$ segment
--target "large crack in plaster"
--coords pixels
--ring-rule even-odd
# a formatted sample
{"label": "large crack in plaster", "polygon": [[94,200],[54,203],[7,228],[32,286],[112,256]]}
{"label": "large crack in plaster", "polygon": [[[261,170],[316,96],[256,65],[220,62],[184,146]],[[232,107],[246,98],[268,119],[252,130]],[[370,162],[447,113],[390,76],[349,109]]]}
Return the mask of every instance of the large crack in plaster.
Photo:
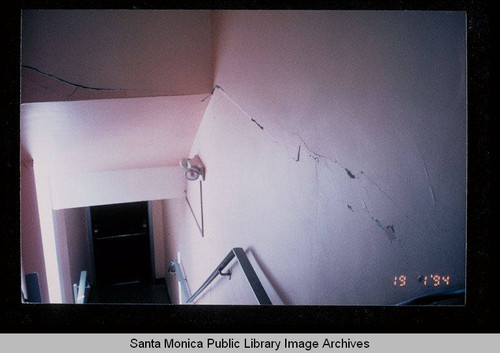
{"label": "large crack in plaster", "polygon": [[53,79],[71,86],[76,87],[68,97],[68,99],[72,97],[78,89],[82,89],[94,91],[126,91],[129,89],[119,88],[111,88],[101,87],[89,86],[73,82],[55,75],[41,70],[41,69],[28,65],[22,65],[22,68],[28,69],[36,72],[39,74]]}
{"label": "large crack in plaster", "polygon": [[[317,161],[321,159],[334,163],[343,173],[344,171],[349,179],[357,179],[357,181],[361,182],[365,180],[374,187],[374,190],[385,198],[397,209],[402,209],[401,205],[396,201],[363,171],[354,172],[350,169],[339,163],[337,159],[331,158],[320,154],[310,150],[303,138],[298,133],[294,133],[295,136],[299,137],[302,143],[308,151],[311,158]],[[401,237],[397,236],[393,222],[384,222],[380,221],[379,217],[375,217],[371,211],[366,206],[366,204],[363,200],[363,209],[369,217],[369,219],[375,223],[379,228],[383,229],[391,242],[396,239],[401,243]],[[408,214],[404,214],[404,217],[418,229],[419,233],[423,234],[428,231],[420,224],[413,219]],[[344,200],[336,199],[340,202],[346,205],[347,209],[352,212],[356,212],[357,211],[351,204]],[[336,174],[334,172],[330,167],[328,163],[325,164],[327,168],[332,174]],[[370,192],[365,185],[361,186],[368,195]],[[430,179],[429,182],[431,189]]]}
{"label": "large crack in plaster", "polygon": [[264,128],[262,124],[261,124],[251,116],[235,101],[229,96],[221,86],[217,85],[215,85],[212,91],[212,95],[217,89],[223,92],[225,96],[243,112],[250,120],[253,123],[257,126],[262,130],[264,130]]}
{"label": "large crack in plaster", "polygon": [[[345,175],[347,179],[353,182],[358,183],[356,187],[363,190],[368,194],[375,192],[376,193],[383,196],[390,203],[394,209],[401,210],[401,206],[385,191],[363,171],[356,171],[352,167],[348,167],[342,164],[336,159],[318,153],[310,149],[307,143],[299,133],[293,132],[292,137],[298,137],[300,143],[294,147],[293,157],[291,159],[296,162],[302,162],[301,156],[305,155],[302,146],[307,150],[307,156],[314,160],[316,193],[316,213],[318,212],[319,204],[319,180],[318,169],[320,164],[324,165],[332,174],[336,174],[330,166],[328,162],[333,163]],[[353,206],[353,202],[335,198],[339,202],[343,203],[347,211],[360,214],[358,211],[362,211],[374,225],[383,230],[384,233],[391,243],[395,240],[401,243],[401,236],[397,234],[394,222],[382,221],[380,217],[376,217],[374,213],[368,209],[364,200],[361,200],[363,206],[360,210]],[[232,103],[248,117],[250,121],[256,125],[262,130],[265,128],[234,100],[227,93],[220,85],[215,85],[211,94],[212,96],[216,90],[220,90]],[[403,216],[409,221],[421,232],[426,232],[424,228],[407,214]],[[291,151],[289,147],[284,146],[268,131],[264,132],[276,143],[287,151]],[[434,204],[435,198],[430,179],[427,172],[427,179]],[[366,186],[366,182],[372,186],[369,190]],[[324,160],[326,163],[319,163]],[[427,170],[424,162],[424,169]]]}
{"label": "large crack in plaster", "polygon": [[[328,162],[334,163],[341,171],[345,173],[349,179],[360,179],[362,175],[367,178],[369,182],[375,186],[386,198],[390,200],[392,204],[397,205],[395,201],[385,192],[380,187],[380,186],[367,177],[363,170],[355,173],[348,168],[340,164],[337,159],[330,158],[315,152],[310,149],[300,134],[295,132],[294,135],[300,139],[302,143],[299,147],[303,145],[308,150],[310,159],[311,158],[316,162],[318,162],[324,159],[326,168],[333,174],[336,174],[329,166]],[[368,215],[370,220],[374,222],[379,228],[383,229],[391,242],[396,239],[396,234],[394,225],[390,223],[384,224],[370,212],[366,206],[366,204],[363,200],[363,208]],[[344,204],[349,212],[355,212],[357,211],[350,202],[336,198],[336,200]],[[319,163],[314,163],[316,170]],[[316,177],[316,183],[319,183],[318,177]],[[368,194],[368,190],[362,186],[365,190]]]}

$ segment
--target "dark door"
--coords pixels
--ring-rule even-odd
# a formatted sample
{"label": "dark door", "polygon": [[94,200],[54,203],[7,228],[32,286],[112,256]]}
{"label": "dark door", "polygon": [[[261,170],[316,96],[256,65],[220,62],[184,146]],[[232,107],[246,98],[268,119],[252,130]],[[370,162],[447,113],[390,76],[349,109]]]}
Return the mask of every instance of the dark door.
{"label": "dark door", "polygon": [[118,284],[122,283],[150,281],[152,272],[149,228],[148,205],[147,201],[131,203],[97,206],[90,207],[91,226],[94,261],[95,280],[97,285]]}

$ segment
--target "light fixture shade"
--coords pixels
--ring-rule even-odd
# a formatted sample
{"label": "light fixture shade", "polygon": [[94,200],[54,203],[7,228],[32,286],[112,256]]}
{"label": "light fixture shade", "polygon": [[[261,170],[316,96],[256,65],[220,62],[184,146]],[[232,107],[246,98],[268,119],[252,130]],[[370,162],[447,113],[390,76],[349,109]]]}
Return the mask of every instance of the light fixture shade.
{"label": "light fixture shade", "polygon": [[192,181],[193,181],[197,180],[200,175],[200,173],[195,169],[194,168],[186,170],[185,175],[186,179]]}
{"label": "light fixture shade", "polygon": [[179,165],[186,170],[185,175],[186,179],[192,181],[197,180],[201,174],[202,180],[205,180],[205,167],[198,155],[195,155],[192,159],[184,158],[179,161]]}

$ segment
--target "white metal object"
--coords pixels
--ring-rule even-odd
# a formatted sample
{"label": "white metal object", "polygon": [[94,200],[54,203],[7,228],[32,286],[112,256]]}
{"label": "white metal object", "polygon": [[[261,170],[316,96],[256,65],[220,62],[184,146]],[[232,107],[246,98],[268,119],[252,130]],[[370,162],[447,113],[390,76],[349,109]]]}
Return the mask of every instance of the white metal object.
{"label": "white metal object", "polygon": [[191,297],[189,289],[187,285],[187,280],[184,274],[181,263],[177,259],[173,259],[172,262],[174,266],[175,270],[175,273],[178,281],[180,296],[179,300],[180,304],[186,303],[186,301]]}
{"label": "white metal object", "polygon": [[183,159],[179,162],[180,166],[186,170],[185,175],[186,179],[191,181],[195,181],[201,176],[202,180],[205,180],[205,167],[198,155],[195,155],[192,159],[186,158]]}
{"label": "white metal object", "polygon": [[86,289],[90,288],[90,286],[88,286],[87,279],[87,270],[82,270],[80,276],[79,284],[73,284],[73,290],[75,302],[75,304],[84,304],[86,301]]}

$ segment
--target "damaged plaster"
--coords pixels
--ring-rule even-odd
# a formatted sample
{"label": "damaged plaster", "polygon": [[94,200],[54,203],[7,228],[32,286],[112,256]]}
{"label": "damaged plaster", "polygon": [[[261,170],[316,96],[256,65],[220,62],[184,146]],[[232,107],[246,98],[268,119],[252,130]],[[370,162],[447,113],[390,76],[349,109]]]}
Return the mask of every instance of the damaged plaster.
{"label": "damaged plaster", "polygon": [[[319,199],[321,191],[321,189],[326,187],[320,183],[318,168],[326,168],[333,176],[337,174],[330,167],[328,162],[334,163],[339,169],[339,171],[343,171],[349,180],[354,180],[361,181],[360,178],[364,177],[372,187],[368,188],[366,183],[362,183],[355,187],[355,189],[363,190],[369,194],[375,193],[390,201],[393,207],[399,209],[399,207],[390,195],[389,195],[376,183],[369,178],[364,171],[359,171],[359,177],[350,169],[340,164],[337,159],[328,157],[311,150],[306,142],[300,133],[296,132],[291,136],[300,138],[300,143],[296,149],[295,156],[291,159],[296,162],[301,162],[302,146],[304,146],[308,153],[308,155],[314,162],[314,172],[315,178],[314,182],[316,191],[316,215],[319,207]],[[369,211],[364,200],[362,200],[364,213],[357,213],[367,215],[374,225],[383,230],[383,234],[388,238],[391,243],[396,239],[396,233],[394,225],[391,223],[384,224]],[[233,104],[249,118],[251,122],[258,126],[262,130],[264,130],[263,126],[257,122],[257,120],[248,114],[238,103],[234,101],[220,85],[215,85],[212,91],[212,97],[216,90],[220,90]],[[278,138],[267,131],[267,135],[276,143],[288,151],[289,149],[283,139]],[[344,203],[348,211],[356,214],[356,210],[350,202],[336,198],[338,201]],[[361,202],[355,198],[356,192],[351,196],[356,204]],[[340,180],[335,178],[328,181],[332,183],[338,183]],[[405,218],[409,218],[407,214]],[[323,161],[326,163],[319,163]],[[400,237],[398,240],[401,241]]]}
{"label": "damaged plaster", "polygon": [[[62,78],[50,73],[45,72],[35,67],[27,65],[22,65],[22,67],[27,69],[32,70],[44,76],[46,76],[56,80],[72,86],[76,87],[75,90],[79,88],[88,90],[99,91],[124,91],[127,89],[119,88],[113,88],[97,87],[89,86],[72,82]],[[73,92],[71,95],[75,92],[73,90]]]}
{"label": "damaged plaster", "polygon": [[[303,144],[309,152],[309,155],[314,161],[319,162],[322,158],[326,161],[325,165],[331,174],[335,174],[333,170],[329,167],[328,162],[332,162],[346,173],[349,179],[359,179],[350,169],[340,165],[336,159],[329,158],[310,150],[307,144],[299,133],[294,133],[295,136],[299,137],[302,143],[299,147],[298,155],[296,161],[299,161],[300,149]],[[392,224],[383,225],[380,220],[379,220],[373,216],[366,206],[366,202],[362,201],[363,205],[363,209],[376,226],[384,231],[384,233],[388,238],[391,243],[396,239],[396,234],[394,225]],[[365,177],[376,189],[367,190],[366,186],[362,186],[366,193],[373,193],[373,192],[381,194],[393,204],[393,206],[397,206],[395,202],[386,192],[384,192],[380,186],[367,177],[363,170],[358,174]],[[347,210],[354,213],[356,211],[351,204],[344,200],[336,199],[346,205]],[[315,163],[316,173],[317,174],[318,163]],[[316,175],[316,184],[320,184],[318,178]],[[319,195],[319,190],[317,194]]]}
{"label": "damaged plaster", "polygon": [[262,130],[264,130],[264,128],[262,124],[261,124],[247,113],[241,106],[232,99],[220,85],[215,84],[212,90],[212,94],[211,92],[212,96],[216,90],[219,90],[224,93],[224,95],[244,113],[250,120],[253,123]]}
{"label": "damaged plaster", "polygon": [[296,162],[299,162],[300,160],[301,146],[303,145],[299,145],[298,149]]}
{"label": "damaged plaster", "polygon": [[353,175],[352,173],[349,169],[345,168],[345,170],[348,176],[352,179],[356,178],[355,177],[354,173]]}
{"label": "damaged plaster", "polygon": [[[403,273],[416,280],[424,267],[432,271],[446,271],[463,283],[463,168],[462,160],[464,128],[463,60],[464,46],[463,15],[414,13],[386,14],[365,13],[359,16],[345,13],[283,14],[270,12],[264,17],[253,13],[221,13],[215,16],[214,37],[217,50],[214,80],[226,89],[227,97],[220,91],[214,95],[192,152],[205,154],[207,163],[218,166],[207,183],[209,209],[207,239],[221,246],[211,246],[211,250],[219,250],[229,243],[242,243],[253,247],[286,293],[290,293],[290,304],[396,303],[408,296],[424,294],[418,283],[395,289],[390,278]],[[419,157],[423,157],[429,173],[427,178]],[[215,219],[222,214],[224,221]]]}
{"label": "damaged plaster", "polygon": [[255,120],[256,119],[251,118],[251,121],[255,124],[262,130],[265,128]]}

